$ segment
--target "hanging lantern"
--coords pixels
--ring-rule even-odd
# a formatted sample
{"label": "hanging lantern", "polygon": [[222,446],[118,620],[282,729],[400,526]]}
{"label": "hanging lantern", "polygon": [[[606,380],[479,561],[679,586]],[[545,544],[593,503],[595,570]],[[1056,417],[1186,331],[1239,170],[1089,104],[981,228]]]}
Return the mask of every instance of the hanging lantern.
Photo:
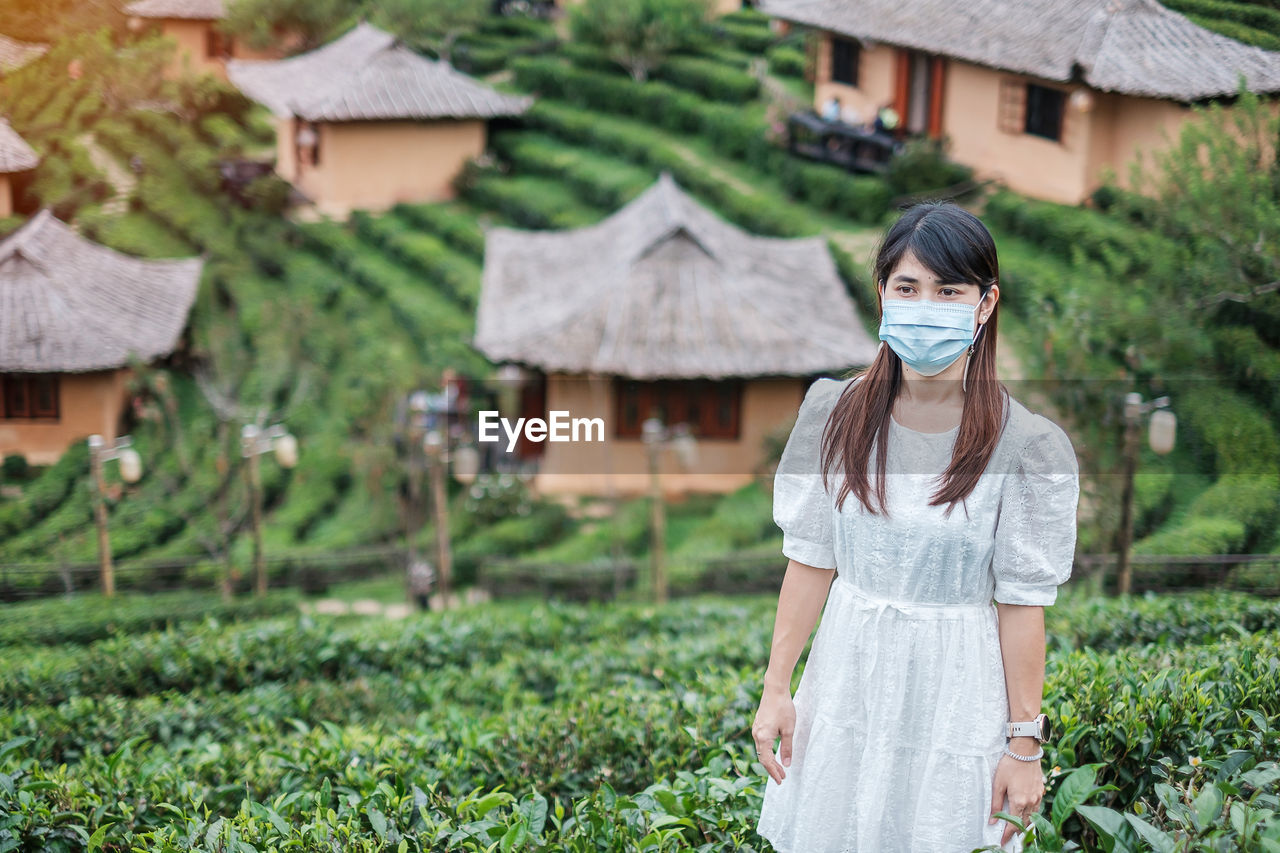
{"label": "hanging lantern", "polygon": [[1176,417],[1172,411],[1164,408],[1160,408],[1153,412],[1150,419],[1149,434],[1149,444],[1153,452],[1162,455],[1170,453],[1174,449],[1176,430]]}
{"label": "hanging lantern", "polygon": [[297,439],[290,433],[285,433],[273,439],[273,447],[278,463],[285,468],[293,468],[297,464],[298,456]]}
{"label": "hanging lantern", "polygon": [[685,424],[679,424],[671,442],[681,463],[686,470],[692,469],[697,460],[697,440]]}
{"label": "hanging lantern", "polygon": [[454,452],[453,465],[453,472],[456,479],[464,485],[470,485],[478,475],[480,463],[480,452],[474,445],[468,444],[457,447]]}
{"label": "hanging lantern", "polygon": [[126,483],[137,483],[142,477],[142,465],[140,455],[130,446],[119,451],[118,457],[121,477]]}
{"label": "hanging lantern", "polygon": [[1083,88],[1078,88],[1072,92],[1069,98],[1069,103],[1074,110],[1081,113],[1088,113],[1093,109],[1094,103],[1094,98],[1093,94],[1090,90]]}

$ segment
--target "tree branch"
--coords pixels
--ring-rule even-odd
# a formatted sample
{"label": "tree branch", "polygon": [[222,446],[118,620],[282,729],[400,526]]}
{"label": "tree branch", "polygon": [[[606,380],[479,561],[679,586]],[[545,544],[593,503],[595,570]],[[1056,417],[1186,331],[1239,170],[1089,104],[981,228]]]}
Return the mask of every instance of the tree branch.
{"label": "tree branch", "polygon": [[1221,291],[1211,296],[1204,297],[1196,301],[1195,306],[1200,311],[1217,305],[1226,301],[1232,301],[1246,303],[1255,297],[1267,292],[1280,291],[1280,279],[1269,283],[1257,286],[1247,293],[1235,293],[1227,291]]}

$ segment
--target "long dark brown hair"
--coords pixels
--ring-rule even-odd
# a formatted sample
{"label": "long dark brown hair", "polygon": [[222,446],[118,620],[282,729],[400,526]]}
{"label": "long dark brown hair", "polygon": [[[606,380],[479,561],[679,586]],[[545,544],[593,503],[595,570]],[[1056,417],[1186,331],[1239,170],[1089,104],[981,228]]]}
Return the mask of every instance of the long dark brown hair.
{"label": "long dark brown hair", "polygon": [[[849,373],[852,378],[837,401],[823,433],[821,455],[824,488],[829,469],[842,468],[845,478],[835,502],[838,510],[851,491],[873,515],[867,462],[872,446],[878,444],[875,498],[882,512],[887,515],[885,484],[887,440],[876,441],[877,436],[889,436],[891,411],[902,382],[902,362],[892,348],[882,343],[875,359],[866,369]],[[910,206],[890,228],[879,246],[874,267],[878,305],[883,316],[884,287],[895,266],[909,252],[943,283],[977,283],[984,298],[999,279],[998,259],[993,237],[977,217],[952,201],[926,201]],[[964,501],[979,481],[1001,436],[1009,412],[1008,389],[997,379],[995,365],[999,310],[997,304],[977,338],[969,364],[962,416],[950,463],[943,473],[943,483],[928,505],[950,504],[944,514],[948,518],[956,503]]]}

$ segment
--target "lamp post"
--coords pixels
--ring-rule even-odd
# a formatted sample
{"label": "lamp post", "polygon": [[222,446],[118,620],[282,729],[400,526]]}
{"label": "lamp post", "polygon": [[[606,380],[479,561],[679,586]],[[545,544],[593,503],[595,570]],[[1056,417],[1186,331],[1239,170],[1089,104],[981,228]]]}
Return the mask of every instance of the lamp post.
{"label": "lamp post", "polygon": [[419,602],[419,594],[425,597],[433,574],[431,566],[421,559],[416,542],[416,535],[420,526],[419,511],[421,505],[422,477],[424,471],[423,442],[427,426],[428,410],[428,396],[426,391],[418,390],[407,395],[398,418],[404,441],[403,446],[407,456],[409,503],[405,518],[406,560],[406,595],[410,603]]}
{"label": "lamp post", "polygon": [[[459,395],[452,369],[444,374],[444,386],[438,394],[420,390],[410,394],[406,430],[410,460],[410,490],[412,507],[409,538],[409,556],[411,571],[420,560],[413,537],[417,529],[417,508],[420,502],[421,470],[418,460],[425,460],[433,509],[438,587],[442,609],[448,607],[452,584],[452,565],[446,478],[452,466],[454,478],[469,486],[478,474],[480,458],[478,449],[472,443],[453,448],[455,424],[451,415],[455,413]],[[411,590],[411,599],[416,600],[415,590]]]}
{"label": "lamp post", "polygon": [[642,439],[646,447],[648,461],[651,504],[651,587],[655,603],[662,604],[668,600],[668,587],[665,569],[665,508],[659,473],[661,450],[668,446],[675,448],[685,467],[690,467],[696,459],[696,441],[686,423],[680,423],[668,428],[659,417],[650,417],[642,423]]}
{"label": "lamp post", "polygon": [[429,429],[424,437],[423,446],[429,461],[428,466],[436,531],[436,545],[439,570],[439,590],[442,609],[448,609],[452,584],[452,564],[446,484],[446,476],[451,466],[454,476],[464,485],[470,485],[478,475],[479,459],[479,450],[470,444],[451,449],[448,430]]}
{"label": "lamp post", "polygon": [[141,459],[132,446],[131,436],[118,437],[109,448],[105,446],[105,441],[100,434],[92,434],[87,439],[90,454],[91,472],[91,483],[94,494],[94,513],[97,530],[101,584],[104,596],[113,597],[115,593],[114,571],[109,536],[105,491],[104,468],[105,462],[115,459],[119,459],[121,476],[124,481],[131,483],[137,482],[141,476]]}
{"label": "lamp post", "polygon": [[1124,480],[1118,548],[1118,591],[1122,596],[1131,593],[1131,578],[1130,551],[1133,535],[1133,515],[1134,479],[1140,447],[1139,432],[1143,415],[1150,413],[1148,444],[1154,452],[1161,455],[1171,452],[1175,444],[1176,417],[1169,408],[1170,398],[1166,395],[1144,403],[1142,395],[1132,391],[1125,396],[1123,408],[1125,427],[1123,446],[1124,460]]}
{"label": "lamp post", "polygon": [[282,467],[293,468],[297,461],[297,440],[281,423],[262,429],[253,424],[244,424],[241,431],[241,443],[242,457],[246,459],[244,470],[250,498],[255,580],[255,594],[264,597],[268,588],[262,541],[262,509],[260,473],[258,459],[261,454],[274,451],[278,462]]}

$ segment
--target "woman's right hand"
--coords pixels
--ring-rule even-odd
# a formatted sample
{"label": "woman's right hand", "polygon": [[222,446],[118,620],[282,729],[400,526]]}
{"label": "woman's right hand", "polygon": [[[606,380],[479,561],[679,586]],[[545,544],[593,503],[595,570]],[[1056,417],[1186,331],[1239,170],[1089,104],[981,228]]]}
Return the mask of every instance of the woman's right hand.
{"label": "woman's right hand", "polygon": [[[780,784],[786,775],[784,766],[789,767],[791,762],[792,739],[796,716],[793,700],[787,689],[773,689],[766,687],[751,729],[759,760],[773,779]],[[776,759],[773,746],[775,739],[782,738]]]}

